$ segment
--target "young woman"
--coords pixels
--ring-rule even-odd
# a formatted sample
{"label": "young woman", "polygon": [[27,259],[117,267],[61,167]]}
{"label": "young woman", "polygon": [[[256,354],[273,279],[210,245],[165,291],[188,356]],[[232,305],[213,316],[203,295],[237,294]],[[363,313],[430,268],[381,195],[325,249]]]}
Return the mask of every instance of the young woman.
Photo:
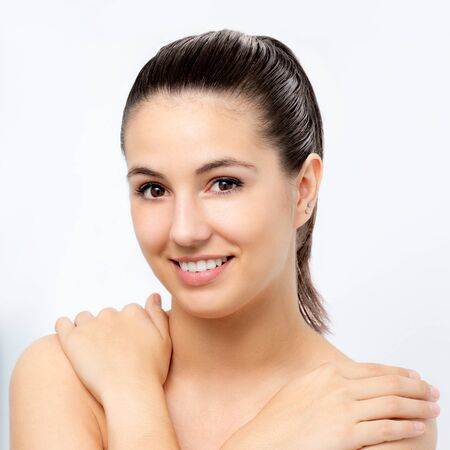
{"label": "young woman", "polygon": [[312,282],[308,264],[323,168],[323,141],[321,116],[311,84],[291,49],[269,36],[252,36],[228,29],[184,38],[163,47],[140,71],[125,105],[121,134],[122,150],[127,163],[131,211],[136,237],[150,268],[171,294],[172,310],[163,312],[159,294],[150,295],[144,308],[137,304],[126,305],[121,312],[106,307],[95,317],[87,311],[80,312],[73,321],[63,316],[55,322],[56,333],[34,342],[18,360],[10,383],[12,449],[159,449],[210,450],[264,449],[353,450],[361,448],[434,450],[436,443],[436,391],[416,374],[404,368],[356,362],[337,349],[323,336],[329,332],[327,313]]}

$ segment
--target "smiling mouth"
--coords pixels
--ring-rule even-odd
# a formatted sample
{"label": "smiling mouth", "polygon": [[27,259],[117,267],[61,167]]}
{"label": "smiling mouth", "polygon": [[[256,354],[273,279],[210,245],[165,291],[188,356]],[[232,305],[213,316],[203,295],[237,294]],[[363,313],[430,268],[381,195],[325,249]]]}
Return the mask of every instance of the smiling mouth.
{"label": "smiling mouth", "polygon": [[213,268],[211,263],[207,264],[206,268],[204,263],[194,267],[194,271],[188,270],[193,265],[186,265],[183,261],[182,263],[184,267],[180,266],[178,262],[174,260],[170,260],[173,265],[178,278],[184,285],[198,287],[208,285],[218,278],[223,278],[224,274],[233,263],[234,256],[230,256],[226,261],[219,265],[214,265]]}
{"label": "smiling mouth", "polygon": [[[180,267],[182,267],[181,264],[187,264],[190,262],[198,263],[196,262],[198,261],[181,261],[181,262],[171,259],[169,260],[171,261]],[[230,261],[230,260],[234,258],[234,255],[228,255],[230,256],[226,256],[226,261],[222,261],[222,264],[220,265],[223,265]],[[206,268],[206,270],[211,270],[221,266],[216,264],[215,266],[210,268]],[[222,259],[220,258],[216,258],[213,260]],[[203,261],[209,261],[207,260],[209,259],[205,260]]]}

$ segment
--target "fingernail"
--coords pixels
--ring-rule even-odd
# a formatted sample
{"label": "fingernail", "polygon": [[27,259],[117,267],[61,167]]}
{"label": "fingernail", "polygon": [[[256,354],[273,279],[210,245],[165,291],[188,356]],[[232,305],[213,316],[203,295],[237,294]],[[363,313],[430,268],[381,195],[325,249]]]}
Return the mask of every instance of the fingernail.
{"label": "fingernail", "polygon": [[409,375],[411,378],[420,379],[421,379],[421,377],[419,373],[413,370],[407,370],[409,371]]}
{"label": "fingernail", "polygon": [[438,399],[440,395],[440,391],[435,387],[431,385],[430,386],[430,390],[432,399]]}
{"label": "fingernail", "polygon": [[435,403],[431,403],[429,406],[431,411],[433,415],[438,415],[440,411],[440,409],[439,405]]}
{"label": "fingernail", "polygon": [[416,431],[424,431],[425,427],[425,424],[421,422],[414,422],[414,427]]}

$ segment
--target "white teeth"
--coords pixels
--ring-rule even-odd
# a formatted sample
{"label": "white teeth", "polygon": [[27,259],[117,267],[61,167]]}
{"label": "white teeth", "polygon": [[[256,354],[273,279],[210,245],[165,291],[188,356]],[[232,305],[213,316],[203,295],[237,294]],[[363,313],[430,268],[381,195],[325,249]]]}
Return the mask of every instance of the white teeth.
{"label": "white teeth", "polygon": [[202,260],[195,262],[178,262],[183,271],[196,272],[202,271],[209,270],[221,265],[227,261],[227,257],[225,255],[224,257],[215,259]]}

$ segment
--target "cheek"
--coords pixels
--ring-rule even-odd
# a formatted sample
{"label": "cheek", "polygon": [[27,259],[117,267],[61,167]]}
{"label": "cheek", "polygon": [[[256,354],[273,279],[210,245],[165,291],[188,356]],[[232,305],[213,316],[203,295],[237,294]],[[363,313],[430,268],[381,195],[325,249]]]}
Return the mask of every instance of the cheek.
{"label": "cheek", "polygon": [[237,246],[245,257],[250,259],[244,261],[247,270],[251,273],[260,273],[280,267],[276,262],[286,260],[293,232],[291,212],[292,206],[289,196],[279,187],[271,185],[269,188],[258,191],[252,198],[241,205],[237,202],[229,208],[227,224],[232,230]]}
{"label": "cheek", "polygon": [[167,214],[155,214],[155,210],[144,205],[131,205],[131,216],[136,237],[139,244],[144,255],[148,261],[148,256],[159,251],[164,248],[167,231],[169,224]]}
{"label": "cheek", "polygon": [[[261,257],[283,245],[282,241],[289,241],[289,216],[290,200],[284,191],[276,189],[273,185],[264,189],[255,190],[250,194],[238,195],[233,199],[216,200],[209,202],[205,202],[203,211],[205,219],[210,226],[212,235],[216,234],[238,248],[244,253],[248,251],[254,256],[261,253]],[[162,205],[151,206],[139,203],[131,204],[131,215],[135,234],[142,251],[146,257],[159,254],[167,248],[172,220],[171,208],[167,205],[167,209]]]}

